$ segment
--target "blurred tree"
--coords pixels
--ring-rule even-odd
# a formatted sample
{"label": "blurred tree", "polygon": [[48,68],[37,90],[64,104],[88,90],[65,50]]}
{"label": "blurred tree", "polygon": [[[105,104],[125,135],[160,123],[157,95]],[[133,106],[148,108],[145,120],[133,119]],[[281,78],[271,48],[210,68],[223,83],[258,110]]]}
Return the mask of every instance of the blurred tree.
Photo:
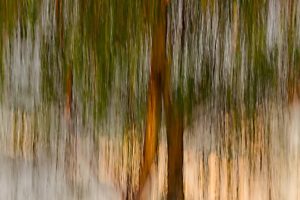
{"label": "blurred tree", "polygon": [[151,63],[150,78],[148,88],[147,119],[144,144],[144,156],[139,181],[138,198],[141,198],[142,192],[146,182],[149,178],[150,171],[155,159],[157,153],[158,133],[160,126],[162,100],[163,100],[166,117],[166,127],[168,151],[168,175],[167,180],[168,186],[167,199],[183,199],[183,176],[182,172],[183,166],[183,119],[182,114],[172,100],[170,80],[170,69],[167,61],[166,48],[167,26],[167,7],[169,2],[165,0],[158,0],[154,2],[155,8],[152,27],[152,44]]}

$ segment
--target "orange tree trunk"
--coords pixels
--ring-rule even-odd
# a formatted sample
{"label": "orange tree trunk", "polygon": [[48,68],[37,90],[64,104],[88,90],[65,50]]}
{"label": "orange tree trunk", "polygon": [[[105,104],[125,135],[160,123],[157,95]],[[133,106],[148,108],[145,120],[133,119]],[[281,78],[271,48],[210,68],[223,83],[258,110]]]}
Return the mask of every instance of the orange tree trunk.
{"label": "orange tree trunk", "polygon": [[164,0],[160,0],[157,13],[152,30],[152,46],[151,69],[148,90],[147,120],[144,144],[144,159],[143,159],[139,182],[138,198],[145,185],[149,175],[151,167],[155,159],[157,151],[157,143],[161,112],[161,102],[163,99],[166,118],[166,125],[168,149],[168,176],[167,180],[168,186],[167,199],[184,199],[183,190],[183,175],[182,171],[183,167],[183,120],[182,115],[174,104],[171,99],[170,80],[170,69],[167,63],[166,48],[167,22],[167,9],[168,1]]}
{"label": "orange tree trunk", "polygon": [[65,116],[67,127],[67,134],[65,146],[65,172],[69,182],[71,183],[71,186],[73,186],[76,176],[76,169],[77,157],[76,159],[77,151],[77,140],[74,129],[74,125],[72,120],[73,116],[73,107],[72,109],[73,101],[73,73],[71,64],[67,63],[65,54],[66,54],[65,50],[64,41],[64,19],[63,15],[64,5],[64,0],[55,0],[55,9],[57,32],[56,38],[63,65],[65,78]]}

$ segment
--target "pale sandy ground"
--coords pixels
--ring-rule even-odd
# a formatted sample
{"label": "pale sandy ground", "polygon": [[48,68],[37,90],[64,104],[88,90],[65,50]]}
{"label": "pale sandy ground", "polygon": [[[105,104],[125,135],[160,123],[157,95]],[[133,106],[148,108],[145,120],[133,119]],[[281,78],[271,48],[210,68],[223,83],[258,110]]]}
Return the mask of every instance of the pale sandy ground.
{"label": "pale sandy ground", "polygon": [[[190,131],[199,131],[199,133],[185,138],[184,167],[184,187],[186,199],[191,200],[233,200],[237,199],[246,200],[265,200],[269,199],[280,200],[300,200],[300,166],[299,162],[300,126],[300,106],[295,104],[288,109],[284,114],[287,119],[282,129],[278,129],[278,117],[271,120],[272,137],[270,143],[270,166],[267,162],[268,156],[262,155],[262,164],[256,164],[251,169],[248,157],[240,154],[229,160],[220,156],[207,144],[214,143],[214,139],[206,133],[208,126],[199,122]],[[24,158],[18,158],[11,156],[9,148],[4,146],[12,143],[2,135],[2,142],[6,141],[1,148],[0,165],[0,199],[50,199],[92,199],[115,200],[122,199],[127,187],[128,180],[131,176],[131,182],[133,187],[137,186],[138,169],[141,152],[138,142],[130,139],[122,143],[121,138],[101,136],[97,171],[91,164],[92,156],[92,150],[91,138],[81,138],[78,144],[76,186],[75,193],[68,185],[63,166],[63,144],[60,145],[58,158],[55,154],[55,148],[52,149],[51,156],[45,152],[39,152],[37,166],[33,168],[33,163],[29,153],[25,151]],[[162,132],[157,165],[153,168],[150,183],[145,190],[145,196],[149,199],[163,199],[166,191],[166,151],[165,134]],[[2,112],[2,123],[4,121]]]}
{"label": "pale sandy ground", "polygon": [[96,178],[86,173],[84,179],[80,179],[80,183],[76,187],[76,193],[68,186],[62,166],[56,169],[55,162],[40,160],[38,166],[34,167],[32,162],[28,161],[14,159],[7,157],[1,157],[0,160],[0,199],[15,200],[25,200],[29,199],[36,200],[46,199],[44,200],[69,199],[76,199],[107,200],[120,199],[120,196],[114,187],[107,184],[99,182]]}

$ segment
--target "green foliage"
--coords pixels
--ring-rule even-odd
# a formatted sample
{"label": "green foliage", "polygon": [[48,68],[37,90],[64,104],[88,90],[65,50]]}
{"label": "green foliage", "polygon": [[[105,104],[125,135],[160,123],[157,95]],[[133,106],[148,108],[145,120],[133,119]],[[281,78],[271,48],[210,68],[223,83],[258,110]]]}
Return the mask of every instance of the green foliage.
{"label": "green foliage", "polygon": [[[50,10],[43,12],[50,12],[51,18],[50,37],[42,36],[41,41],[41,49],[42,67],[41,71],[43,99],[45,103],[64,103],[65,97],[67,72],[71,69],[73,73],[73,87],[76,98],[76,104],[81,104],[85,113],[92,108],[95,121],[107,118],[110,107],[119,105],[124,107],[124,116],[132,118],[127,123],[139,123],[145,118],[147,89],[149,71],[143,68],[150,68],[151,28],[159,18],[158,10],[160,1],[139,1],[117,0],[91,0],[67,1],[63,0],[63,4],[62,29],[64,39],[60,41],[59,25],[55,18],[56,1],[51,1]],[[268,0],[248,0],[224,1],[192,0],[184,2],[184,13],[180,15],[185,17],[185,28],[182,34],[182,20],[179,16],[179,2],[172,0],[168,10],[168,37],[169,45],[168,50],[169,60],[176,59],[170,56],[178,52],[179,61],[175,65],[171,65],[171,70],[178,70],[179,74],[172,89],[174,99],[188,120],[192,119],[193,108],[198,105],[206,106],[209,104],[236,112],[244,106],[248,115],[253,117],[258,105],[274,96],[280,84],[278,78],[280,73],[277,68],[278,46],[270,51],[266,44],[267,38]],[[11,0],[9,1],[0,1],[0,29],[1,33],[0,50],[0,82],[2,88],[4,76],[3,57],[3,39],[11,38],[19,20],[22,30],[22,37],[26,37],[26,27],[29,23],[34,34],[36,26],[40,28],[40,14],[43,1],[39,0],[27,0],[21,1]],[[287,48],[283,50],[288,53],[289,67],[294,73],[293,82],[299,77],[300,55],[299,50],[294,43],[296,39],[295,16],[291,20],[287,29]],[[228,72],[224,72],[226,56],[230,56],[230,64]],[[229,46],[236,42],[236,50],[225,48],[229,39]],[[236,30],[234,28],[235,13],[238,19]],[[233,31],[237,31],[235,41],[233,37]],[[116,103],[111,100],[117,98]]]}

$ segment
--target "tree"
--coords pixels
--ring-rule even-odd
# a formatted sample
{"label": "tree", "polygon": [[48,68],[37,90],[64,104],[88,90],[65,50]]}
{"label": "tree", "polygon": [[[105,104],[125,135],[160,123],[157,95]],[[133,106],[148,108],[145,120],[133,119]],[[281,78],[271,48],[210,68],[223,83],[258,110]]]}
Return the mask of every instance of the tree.
{"label": "tree", "polygon": [[167,26],[167,7],[169,2],[165,0],[158,0],[156,3],[156,13],[152,27],[152,42],[151,69],[148,89],[147,116],[144,145],[144,157],[140,174],[139,183],[138,198],[141,198],[141,194],[150,172],[151,167],[154,162],[157,151],[158,133],[160,125],[160,121],[162,102],[163,101],[165,111],[168,152],[168,174],[167,180],[168,186],[167,199],[184,199],[183,190],[183,131],[184,127],[182,114],[172,100],[170,84],[170,68],[167,61],[166,48]]}

